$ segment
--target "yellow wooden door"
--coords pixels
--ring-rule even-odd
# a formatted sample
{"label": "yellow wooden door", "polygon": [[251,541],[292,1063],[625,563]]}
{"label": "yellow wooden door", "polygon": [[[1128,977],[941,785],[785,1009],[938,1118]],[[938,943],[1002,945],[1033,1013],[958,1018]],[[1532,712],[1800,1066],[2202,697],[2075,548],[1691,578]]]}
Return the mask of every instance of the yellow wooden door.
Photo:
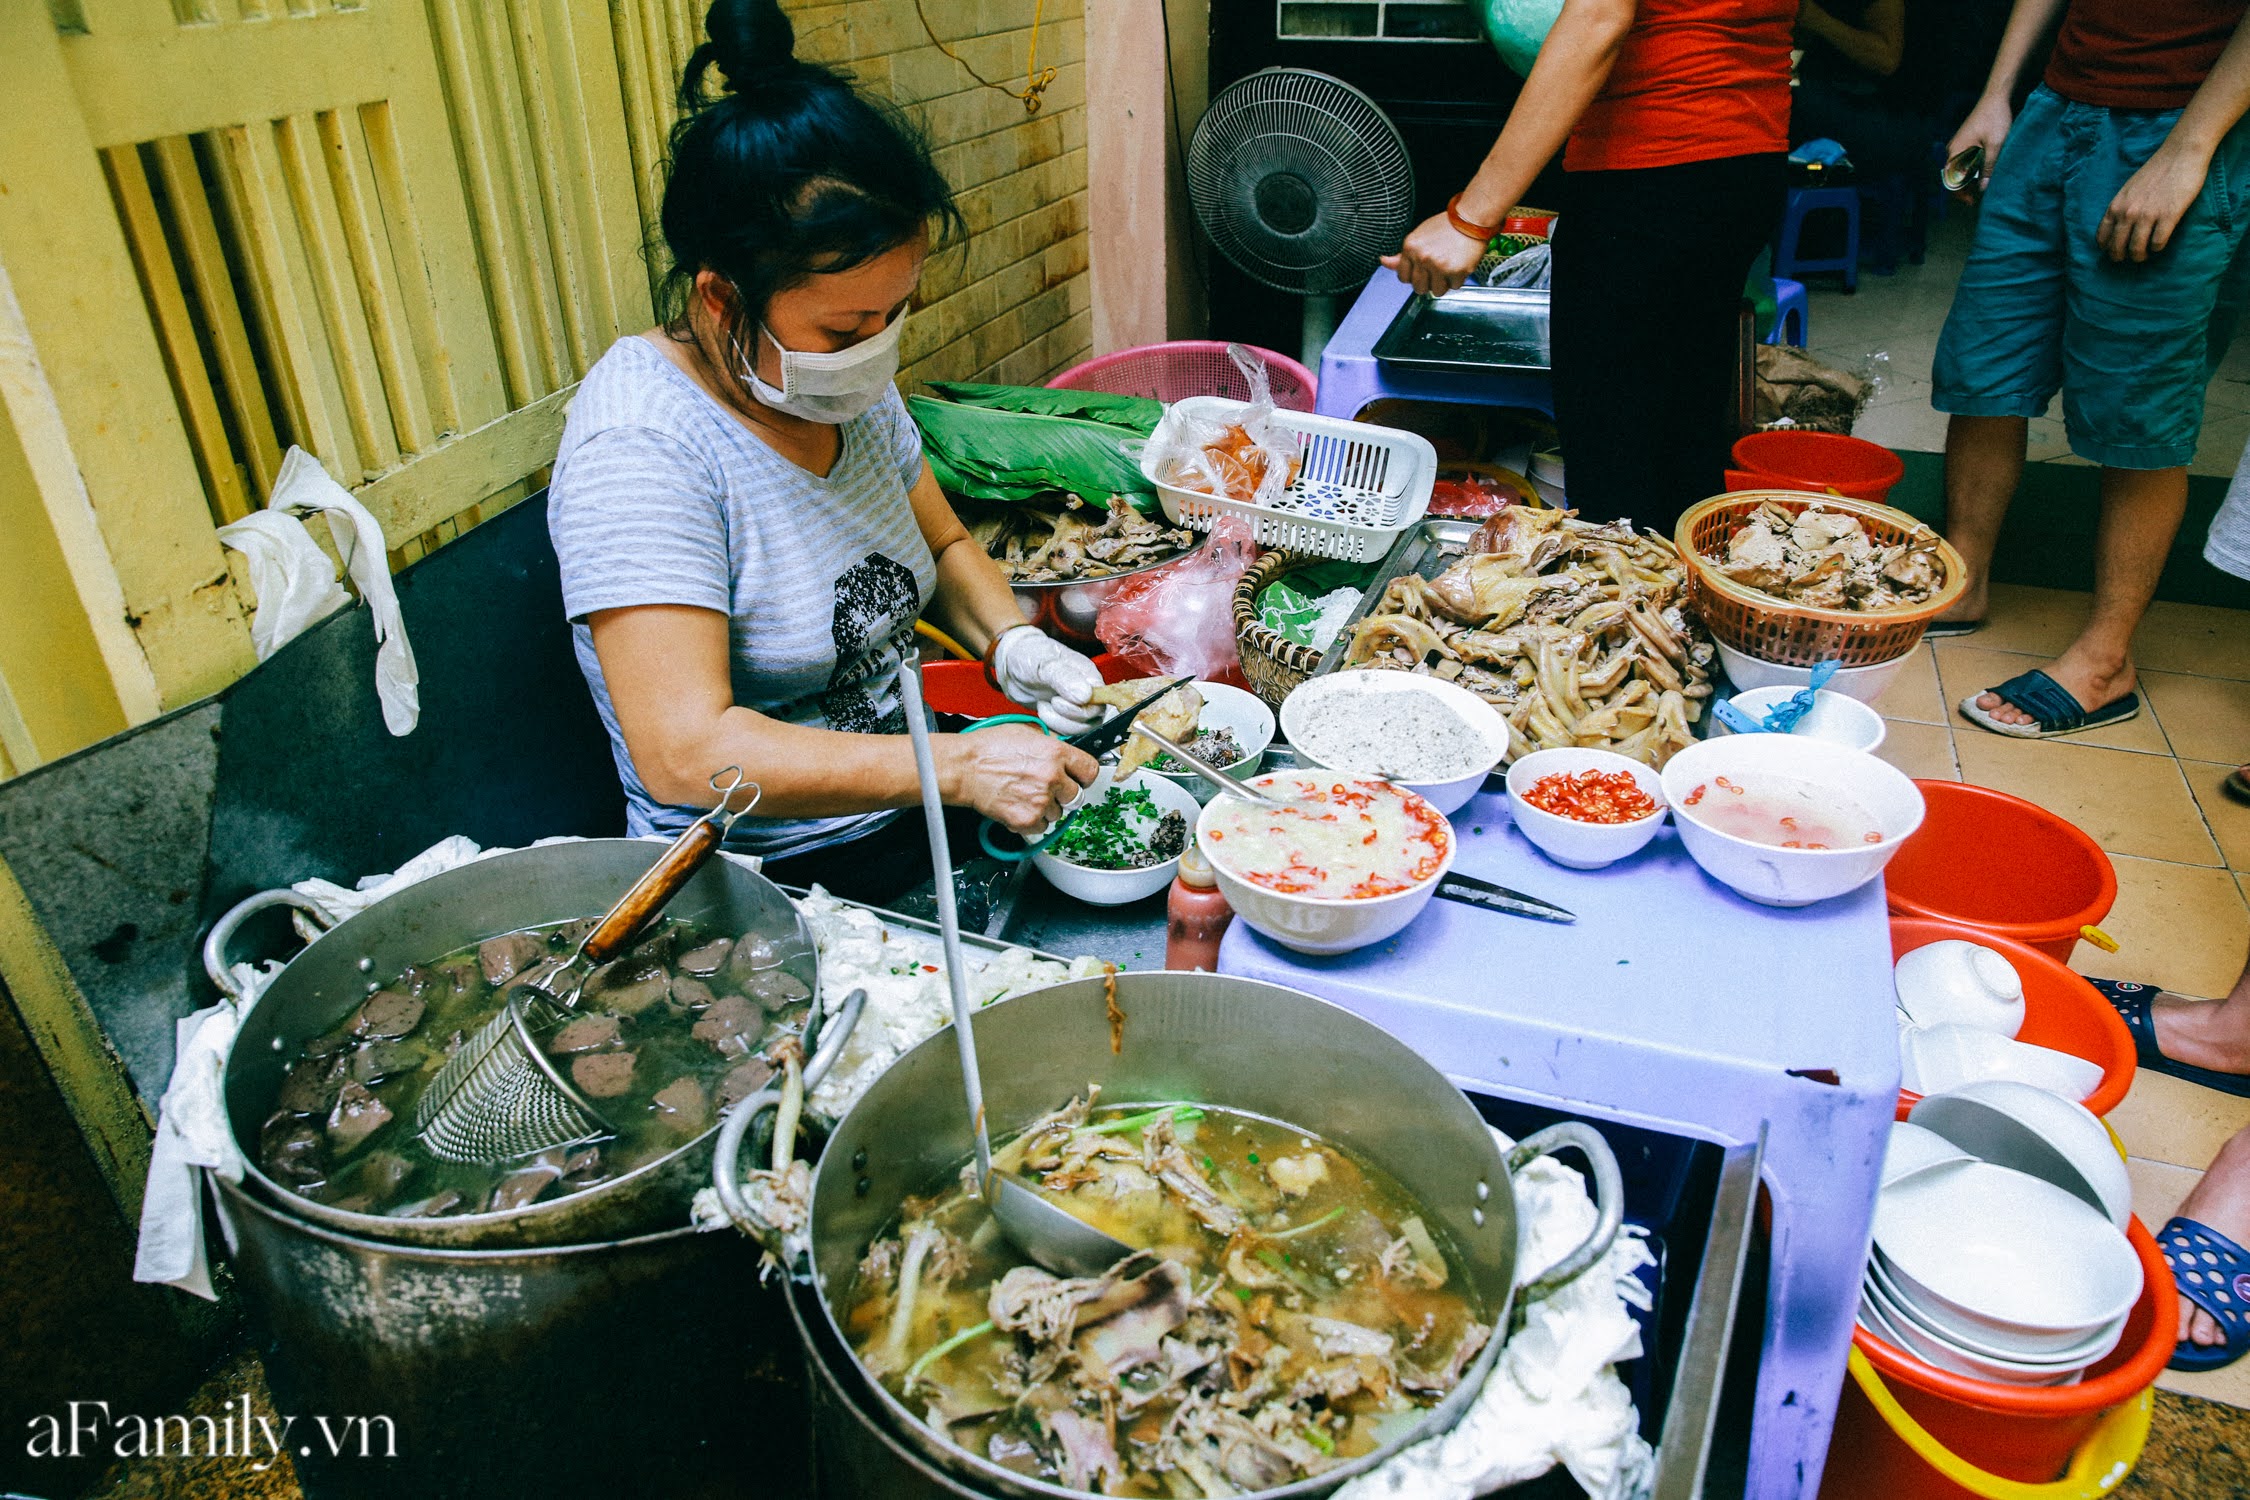
{"label": "yellow wooden door", "polygon": [[[127,723],[225,684],[248,662],[243,610],[212,528],[261,504],[288,444],[306,446],[371,507],[397,546],[492,496],[512,493],[550,460],[568,390],[614,337],[649,320],[648,278],[639,257],[642,140],[630,140],[617,49],[627,28],[594,0],[55,0],[0,5],[0,454],[20,453],[50,536],[46,583],[74,591],[85,613],[77,659],[104,665],[110,716]],[[38,754],[40,708],[52,695],[24,642],[0,639],[0,679],[15,686],[4,749],[18,768]]]}

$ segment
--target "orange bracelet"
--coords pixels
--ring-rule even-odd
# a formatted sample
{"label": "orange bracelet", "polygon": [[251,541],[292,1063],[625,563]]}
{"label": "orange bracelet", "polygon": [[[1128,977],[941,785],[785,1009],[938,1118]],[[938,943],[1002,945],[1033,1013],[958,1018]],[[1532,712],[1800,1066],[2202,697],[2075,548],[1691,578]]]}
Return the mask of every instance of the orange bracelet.
{"label": "orange bracelet", "polygon": [[1457,193],[1448,202],[1445,213],[1450,224],[1458,232],[1482,244],[1489,244],[1500,232],[1500,225],[1487,226],[1479,225],[1464,218],[1458,211],[1461,194]]}

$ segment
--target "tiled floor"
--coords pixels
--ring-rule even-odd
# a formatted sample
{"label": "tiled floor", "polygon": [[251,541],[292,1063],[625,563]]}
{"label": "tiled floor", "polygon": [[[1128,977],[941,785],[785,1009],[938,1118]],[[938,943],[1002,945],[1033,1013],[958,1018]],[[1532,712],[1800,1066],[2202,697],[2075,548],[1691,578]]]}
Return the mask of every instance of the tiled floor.
{"label": "tiled floor", "polygon": [[[1931,452],[1943,451],[1946,418],[1930,406],[1930,374],[1935,350],[1974,231],[1974,214],[1957,210],[1933,226],[1924,264],[1904,264],[1890,277],[1861,272],[1857,293],[1846,294],[1835,276],[1816,278],[1810,288],[1808,351],[1840,367],[1877,373],[1882,381],[1854,433],[1897,449]],[[2191,473],[2230,477],[2250,435],[2250,336],[2237,340],[2206,392],[2204,427]],[[2068,449],[2059,396],[2030,428],[2028,458],[2080,463]]]}
{"label": "tiled floor", "polygon": [[[2084,973],[2158,983],[2176,993],[2216,999],[2232,986],[2250,949],[2250,810],[2226,798],[2219,786],[2232,767],[2250,758],[2250,615],[2215,608],[2158,603],[2135,641],[2146,706],[2140,719],[2100,732],[2052,742],[2013,741],[1976,728],[1954,706],[1961,698],[2042,662],[2069,642],[2086,610],[2086,595],[1999,585],[1982,632],[1922,646],[1877,704],[1890,722],[1883,756],[1915,776],[1966,780],[2020,794],[2071,819],[2096,837],[2114,859],[2120,886],[2117,904],[2102,926],[2121,944],[2115,955],[2081,943],[2073,962]],[[2136,1212],[2152,1228],[2166,1221],[2224,1140],[2250,1122],[2250,1101],[2145,1072],[2110,1119],[2130,1152]],[[2160,1386],[2250,1408],[2250,1361],[2208,1375],[2165,1374]]]}

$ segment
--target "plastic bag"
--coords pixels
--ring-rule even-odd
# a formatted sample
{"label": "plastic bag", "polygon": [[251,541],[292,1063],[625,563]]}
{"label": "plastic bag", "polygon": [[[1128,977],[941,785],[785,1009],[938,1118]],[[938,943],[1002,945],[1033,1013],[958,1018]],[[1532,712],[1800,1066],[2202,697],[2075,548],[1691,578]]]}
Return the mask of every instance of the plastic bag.
{"label": "plastic bag", "polygon": [[1528,77],[1543,42],[1562,9],[1562,0],[1483,0],[1482,9],[1485,30],[1505,65],[1521,77]]}
{"label": "plastic bag", "polygon": [[314,456],[293,445],[287,452],[265,512],[218,529],[221,540],[245,554],[259,599],[252,625],[253,641],[261,660],[348,599],[336,586],[334,566],[306,532],[301,516],[317,511],[326,513],[330,534],[360,595],[371,611],[376,642],[376,687],[387,728],[395,737],[411,733],[419,722],[418,669],[405,630],[389,568],[383,531],[373,515],[332,478]]}
{"label": "plastic bag", "polygon": [[1223,515],[1214,523],[1208,542],[1178,562],[1127,577],[1100,612],[1095,630],[1102,643],[1145,675],[1185,676],[1248,688],[1241,671],[1232,605],[1236,585],[1258,556],[1248,521]]}
{"label": "plastic bag", "polygon": [[1229,344],[1228,353],[1249,384],[1250,399],[1231,424],[1190,416],[1175,404],[1150,440],[1151,468],[1161,482],[1190,492],[1261,505],[1272,505],[1295,479],[1302,463],[1302,447],[1296,434],[1274,420],[1276,409],[1264,361],[1243,345]]}

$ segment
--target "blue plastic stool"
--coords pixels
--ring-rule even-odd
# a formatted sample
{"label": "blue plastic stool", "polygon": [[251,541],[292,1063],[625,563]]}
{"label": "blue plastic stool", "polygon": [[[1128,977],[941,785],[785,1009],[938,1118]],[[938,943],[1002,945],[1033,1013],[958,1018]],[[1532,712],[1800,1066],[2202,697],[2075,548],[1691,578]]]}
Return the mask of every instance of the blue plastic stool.
{"label": "blue plastic stool", "polygon": [[1800,349],[1807,345],[1809,325],[1809,296],[1803,282],[1776,277],[1772,279],[1772,294],[1775,306],[1774,322],[1765,342],[1774,345],[1786,344]]}
{"label": "blue plastic stool", "polygon": [[[1774,275],[1802,281],[1806,273],[1841,271],[1846,289],[1856,291],[1859,241],[1860,200],[1858,190],[1852,187],[1814,188],[1789,188],[1773,261]],[[1810,259],[1799,256],[1799,243],[1804,222],[1810,215],[1826,211],[1840,211],[1845,219],[1844,242],[1840,256]]]}

